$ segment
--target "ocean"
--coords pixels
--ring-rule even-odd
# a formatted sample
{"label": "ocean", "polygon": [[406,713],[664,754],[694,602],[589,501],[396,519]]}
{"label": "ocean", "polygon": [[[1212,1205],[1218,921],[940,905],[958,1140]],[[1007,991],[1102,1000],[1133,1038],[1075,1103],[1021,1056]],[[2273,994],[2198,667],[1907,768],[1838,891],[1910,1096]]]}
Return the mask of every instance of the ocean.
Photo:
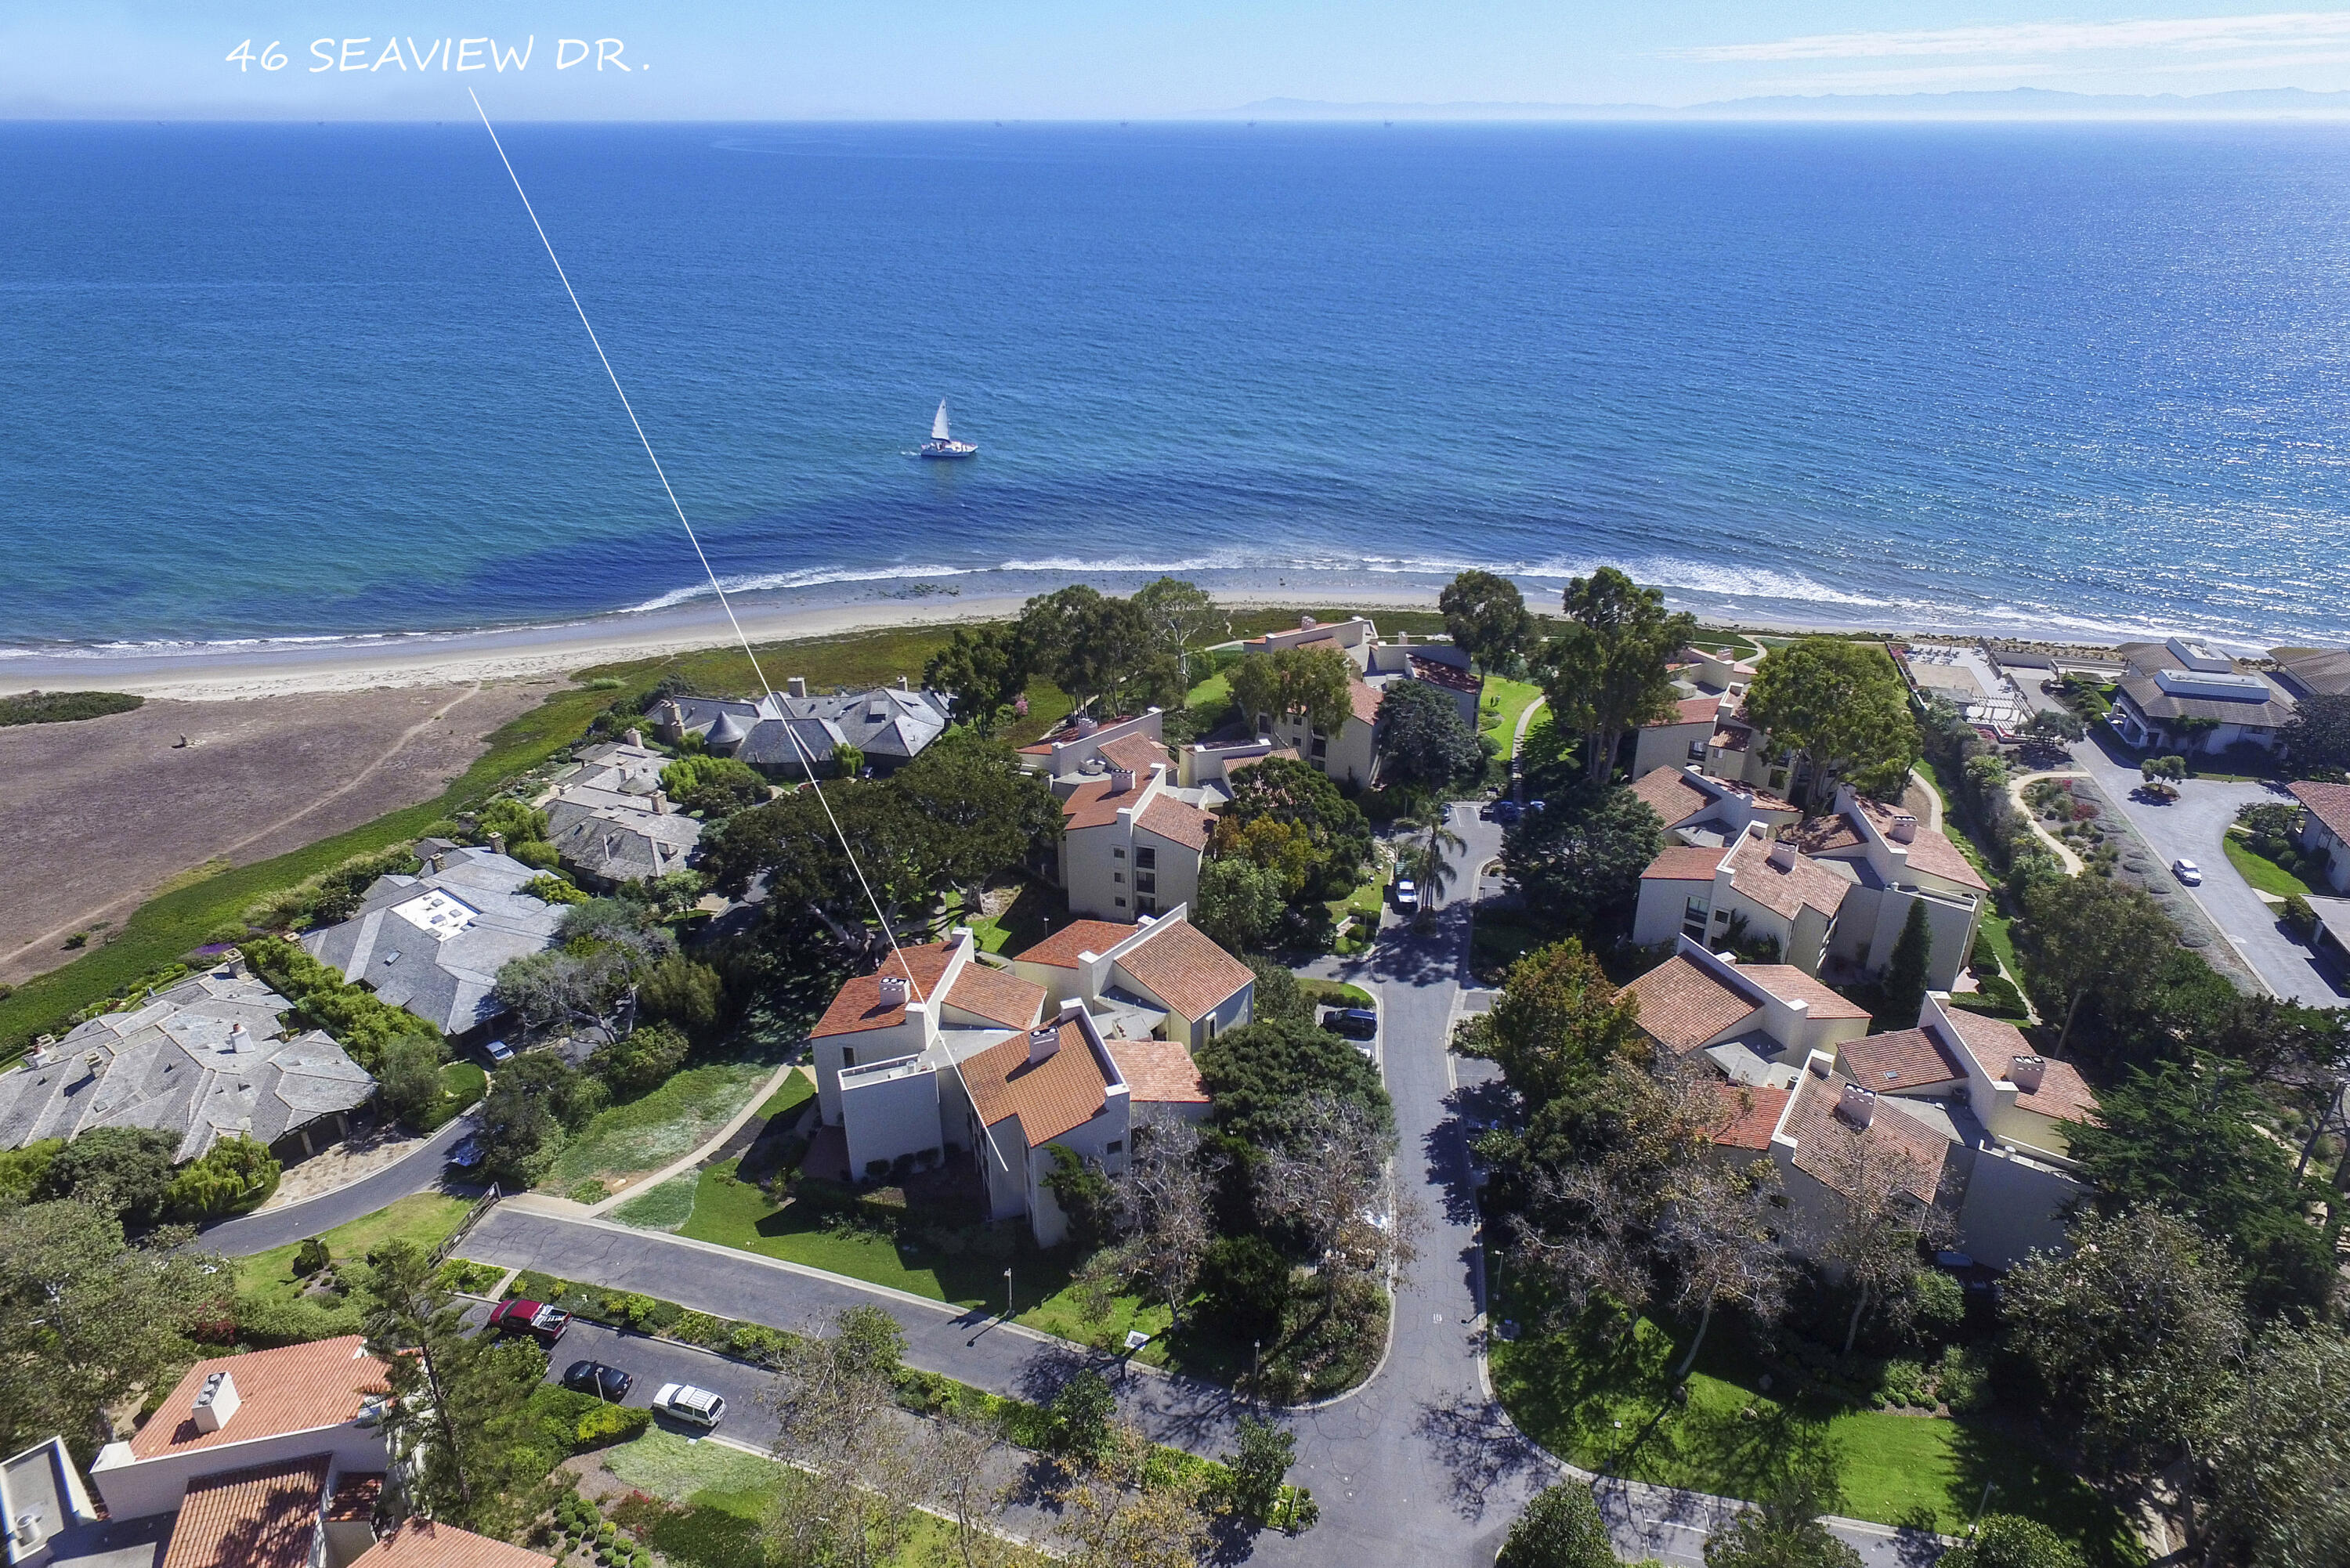
{"label": "ocean", "polygon": [[[1547,604],[1573,574],[1612,561],[1708,618],[2100,639],[2177,628],[2250,646],[2350,641],[2350,133],[2334,125],[1351,126],[1132,125],[523,125],[502,128],[509,151],[720,574],[763,600],[1033,591],[1079,576],[1121,587],[1167,570],[1235,591],[1432,586],[1470,565],[1508,571]],[[424,632],[641,612],[710,591],[480,125],[430,125],[7,124],[0,143],[0,642],[8,651]],[[941,397],[978,459],[932,464],[911,455]]]}

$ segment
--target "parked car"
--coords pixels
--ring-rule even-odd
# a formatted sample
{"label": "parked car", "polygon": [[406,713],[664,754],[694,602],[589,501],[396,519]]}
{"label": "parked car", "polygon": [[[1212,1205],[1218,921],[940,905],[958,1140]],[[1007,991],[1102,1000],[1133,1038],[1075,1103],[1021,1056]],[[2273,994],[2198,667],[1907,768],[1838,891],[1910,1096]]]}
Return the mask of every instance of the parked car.
{"label": "parked car", "polygon": [[1513,801],[1503,800],[1495,803],[1492,813],[1492,819],[1504,826],[1514,826],[1523,818],[1523,808]]}
{"label": "parked car", "polygon": [[2204,880],[2199,867],[2196,861],[2183,857],[2174,861],[2171,869],[2174,876],[2182,885],[2190,887],[2199,886]]}
{"label": "parked car", "polygon": [[725,1401],[720,1394],[693,1386],[671,1383],[664,1385],[652,1397],[651,1406],[656,1411],[706,1429],[717,1426],[725,1412]]}
{"label": "parked car", "polygon": [[571,1314],[565,1310],[534,1301],[518,1298],[503,1303],[491,1314],[488,1326],[494,1331],[504,1334],[528,1334],[544,1345],[551,1346],[559,1340],[571,1320]]}
{"label": "parked car", "polygon": [[513,1060],[515,1053],[503,1040],[492,1040],[485,1044],[484,1051],[494,1064],[501,1064]]}
{"label": "parked car", "polygon": [[1399,911],[1411,911],[1419,909],[1419,898],[1416,884],[1412,879],[1399,877],[1395,882],[1393,891],[1394,906]]}
{"label": "parked car", "polygon": [[608,1402],[618,1403],[625,1397],[633,1382],[631,1375],[620,1369],[591,1360],[582,1360],[572,1363],[562,1376],[563,1386],[577,1392],[593,1394]]}
{"label": "parked car", "polygon": [[482,1164],[484,1154],[478,1135],[469,1133],[451,1147],[447,1153],[446,1163],[449,1167],[463,1171],[472,1171]]}
{"label": "parked car", "polygon": [[1378,1031],[1378,1016],[1374,1009],[1350,1008],[1327,1008],[1322,1015],[1321,1023],[1324,1029],[1347,1038],[1367,1040],[1375,1037]]}

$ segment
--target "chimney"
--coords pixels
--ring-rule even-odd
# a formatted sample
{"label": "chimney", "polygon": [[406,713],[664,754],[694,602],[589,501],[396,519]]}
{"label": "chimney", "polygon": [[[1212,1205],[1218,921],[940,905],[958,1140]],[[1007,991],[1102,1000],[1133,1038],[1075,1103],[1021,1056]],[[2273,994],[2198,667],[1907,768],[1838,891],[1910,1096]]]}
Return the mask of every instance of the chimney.
{"label": "chimney", "polygon": [[624,732],[624,743],[635,748],[641,749],[645,746],[641,729],[632,726]]}
{"label": "chimney", "polygon": [[805,676],[795,676],[788,678],[786,685],[786,696],[797,699],[806,699],[808,695],[807,683]]}
{"label": "chimney", "polygon": [[1807,1059],[1806,1065],[1808,1069],[1814,1075],[1824,1079],[1828,1076],[1832,1069],[1832,1060],[1824,1053],[1814,1053]]}
{"label": "chimney", "polygon": [[1407,649],[1409,645],[1409,632],[1399,630],[1396,637],[1396,646]]}
{"label": "chimney", "polygon": [[1867,1128],[1872,1123],[1877,1096],[1876,1093],[1851,1083],[1846,1083],[1842,1088],[1836,1112],[1857,1128]]}
{"label": "chimney", "polygon": [[898,679],[898,689],[901,691],[910,691],[909,677],[902,674]]}
{"label": "chimney", "polygon": [[2036,1093],[2044,1082],[2045,1058],[2036,1054],[2019,1054],[2012,1057],[2007,1076],[2021,1091]]}
{"label": "chimney", "polygon": [[897,1008],[905,1006],[909,999],[910,987],[908,978],[902,974],[886,974],[879,977],[879,1002],[884,1008]]}
{"label": "chimney", "polygon": [[228,1370],[223,1369],[208,1376],[193,1403],[192,1414],[195,1424],[202,1432],[214,1432],[223,1428],[234,1416],[241,1403],[233,1377]]}
{"label": "chimney", "polygon": [[248,961],[239,947],[231,947],[220,956],[222,963],[232,977],[240,979],[250,978],[252,972]]}
{"label": "chimney", "polygon": [[1032,1067],[1051,1058],[1060,1047],[1060,1029],[1056,1022],[1037,1026],[1028,1032],[1028,1061]]}
{"label": "chimney", "polygon": [[1112,765],[1108,774],[1112,794],[1122,794],[1131,791],[1135,786],[1135,774],[1131,769]]}
{"label": "chimney", "polygon": [[492,831],[487,836],[487,846],[492,853],[503,855],[505,847],[505,838],[502,832]]}
{"label": "chimney", "polygon": [[106,1064],[106,1054],[99,1050],[91,1050],[85,1054],[84,1063],[88,1076],[94,1078],[102,1071]]}
{"label": "chimney", "polygon": [[1299,629],[1309,629],[1318,625],[1315,619],[1312,615],[1301,615],[1299,618]]}
{"label": "chimney", "polygon": [[673,808],[663,792],[655,791],[650,797],[653,811],[656,815],[671,815]]}
{"label": "chimney", "polygon": [[1903,813],[1895,815],[1891,819],[1887,834],[1888,840],[1894,843],[1905,845],[1912,843],[1915,839],[1918,829],[1918,821],[1914,815]]}
{"label": "chimney", "polygon": [[1783,872],[1792,871],[1797,855],[1793,844],[1783,840],[1773,843],[1767,856],[1767,863],[1773,869]]}
{"label": "chimney", "polygon": [[228,1048],[233,1052],[242,1051],[253,1043],[250,1032],[243,1022],[233,1024],[228,1038]]}

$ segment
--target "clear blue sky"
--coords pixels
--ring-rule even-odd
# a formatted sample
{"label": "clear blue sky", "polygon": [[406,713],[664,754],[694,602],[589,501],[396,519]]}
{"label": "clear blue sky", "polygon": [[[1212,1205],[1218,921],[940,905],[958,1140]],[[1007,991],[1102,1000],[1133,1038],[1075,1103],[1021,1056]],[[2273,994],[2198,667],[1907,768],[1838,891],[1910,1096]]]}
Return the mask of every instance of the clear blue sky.
{"label": "clear blue sky", "polygon": [[[761,4],[382,0],[338,5],[195,0],[5,0],[0,6],[0,116],[441,118],[467,111],[462,88],[473,85],[504,118],[1136,118],[1213,112],[1274,97],[1347,102],[1690,103],[1764,94],[1924,92],[2027,86],[2095,92],[2199,93],[2250,88],[2350,88],[2350,10],[2229,9],[2193,0],[2077,0],[2064,10],[1999,0],[1667,0],[1648,4],[1515,0],[769,0]],[[526,68],[460,74],[429,55],[435,40],[494,37],[502,52],[535,39]],[[224,59],[245,39],[256,57],[275,40],[287,60],[276,73]],[[559,38],[587,40],[588,59],[556,71]],[[619,58],[597,70],[598,38],[619,40]],[[336,67],[315,72],[321,37]],[[489,57],[477,44],[458,63]]]}

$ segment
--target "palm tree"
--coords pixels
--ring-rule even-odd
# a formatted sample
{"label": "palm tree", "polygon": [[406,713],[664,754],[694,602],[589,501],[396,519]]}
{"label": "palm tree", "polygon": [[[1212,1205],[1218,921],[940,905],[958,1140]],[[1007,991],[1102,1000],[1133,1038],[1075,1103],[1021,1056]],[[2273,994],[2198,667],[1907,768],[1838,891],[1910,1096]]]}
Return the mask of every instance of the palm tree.
{"label": "palm tree", "polygon": [[1460,867],[1451,857],[1468,848],[1465,840],[1451,829],[1441,802],[1426,822],[1414,825],[1419,835],[1399,853],[1399,869],[1419,885],[1423,907],[1442,896],[1459,878]]}

